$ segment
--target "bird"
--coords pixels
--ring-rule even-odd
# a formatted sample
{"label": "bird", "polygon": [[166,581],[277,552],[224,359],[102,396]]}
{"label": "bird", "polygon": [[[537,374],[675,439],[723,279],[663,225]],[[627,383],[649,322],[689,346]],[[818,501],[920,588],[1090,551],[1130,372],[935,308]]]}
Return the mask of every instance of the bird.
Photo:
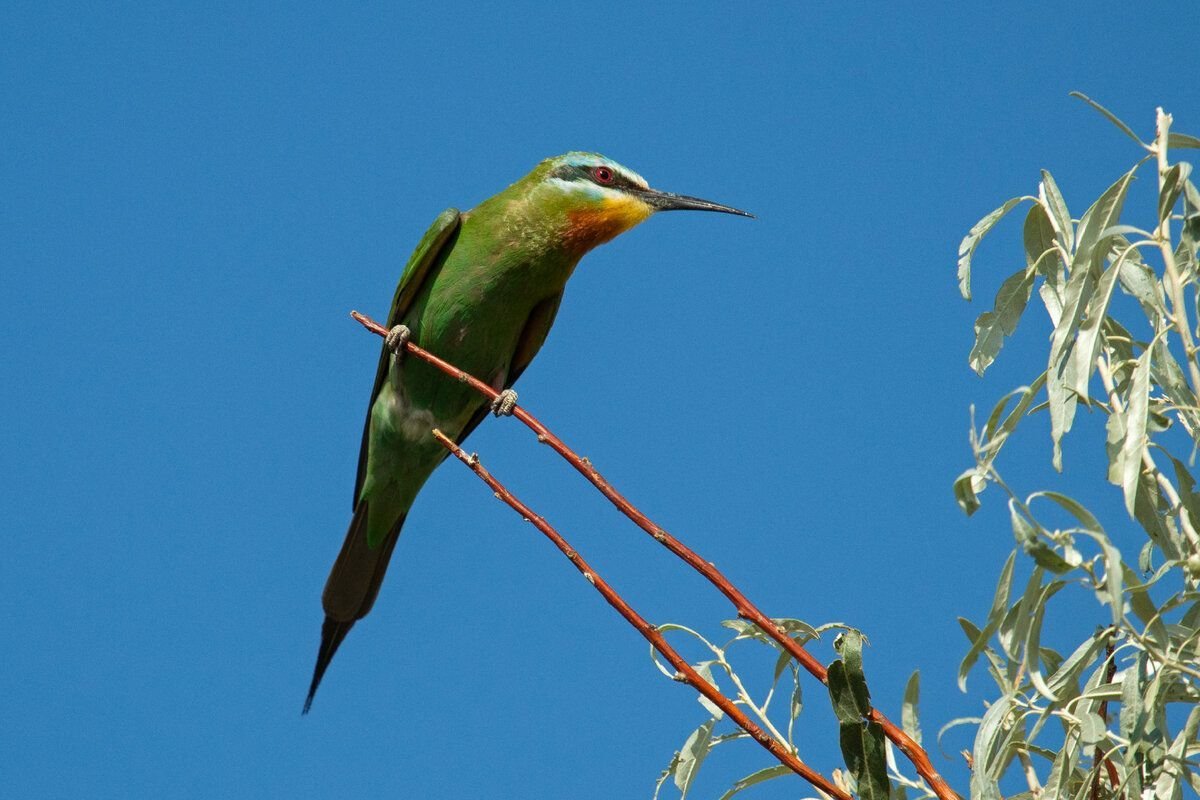
{"label": "bird", "polygon": [[[509,415],[517,399],[512,387],[541,348],[556,317],[567,282],[583,255],[664,210],[699,210],[753,217],[748,212],[702,199],[652,189],[641,175],[600,154],[575,151],[541,161],[529,174],[467,212],[449,208],[440,214],[422,237],[402,272],[387,318],[389,332],[381,348],[362,435],[352,506],[353,516],[322,593],[324,617],[317,657],[302,714],[308,714],[320,683],[337,650],[355,623],[370,613],[406,517],[422,486],[448,454],[431,435],[435,427],[460,444],[490,414]],[[491,403],[462,382],[452,380],[419,359],[403,357],[409,340],[492,386],[501,395]]]}

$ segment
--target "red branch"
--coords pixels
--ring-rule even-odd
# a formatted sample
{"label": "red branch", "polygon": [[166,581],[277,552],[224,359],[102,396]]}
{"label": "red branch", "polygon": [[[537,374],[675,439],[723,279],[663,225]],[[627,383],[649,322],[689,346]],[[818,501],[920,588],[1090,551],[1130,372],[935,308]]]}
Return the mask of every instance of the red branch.
{"label": "red branch", "polygon": [[476,456],[467,454],[439,430],[434,430],[433,435],[439,443],[465,464],[492,489],[496,496],[533,525],[557,547],[611,606],[647,639],[677,671],[678,677],[702,694],[781,762],[820,790],[840,800],[851,800],[851,796],[800,760],[779,742],[767,734],[736,705],[699,674],[665,639],[659,630],[638,614],[583,558],[553,527],[512,494],[484,468]]}
{"label": "red branch", "polygon": [[[1114,765],[1101,745],[1097,743],[1094,754],[1094,767],[1095,773],[1090,792],[1090,800],[1098,800],[1101,796],[1101,785],[1099,768],[1101,763],[1106,770],[1110,782],[1114,790],[1119,787],[1119,775]],[[1110,633],[1105,648],[1106,657],[1105,678],[1105,683],[1112,683],[1116,669],[1115,664],[1113,639]],[[1100,704],[1097,713],[1108,724],[1108,700],[1104,699]]]}
{"label": "red branch", "polygon": [[[732,603],[739,617],[753,623],[791,655],[803,668],[822,683],[828,683],[825,667],[760,610],[715,567],[647,517],[619,492],[592,466],[591,462],[579,456],[539,421],[520,406],[515,406],[512,414],[535,433],[539,442],[547,444],[598,489],[607,499],[640,528],[702,575]],[[867,718],[880,725],[885,735],[909,760],[940,800],[962,800],[935,769],[923,748],[877,709],[873,708]],[[452,378],[464,382],[489,399],[495,399],[499,393],[488,385],[410,342],[406,346],[409,353],[431,364]],[[366,328],[379,336],[386,336],[389,330],[356,310],[350,315]]]}

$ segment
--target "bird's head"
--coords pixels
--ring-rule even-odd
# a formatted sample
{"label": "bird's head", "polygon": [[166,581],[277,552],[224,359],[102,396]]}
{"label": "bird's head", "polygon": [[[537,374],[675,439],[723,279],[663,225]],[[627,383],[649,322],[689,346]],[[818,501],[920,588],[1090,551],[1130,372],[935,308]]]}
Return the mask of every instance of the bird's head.
{"label": "bird's head", "polygon": [[557,222],[560,239],[570,248],[586,250],[608,241],[640,223],[656,212],[672,210],[714,211],[752,217],[747,212],[702,199],[652,189],[643,177],[618,163],[599,154],[583,152],[572,152],[543,161],[526,179],[533,183],[527,196],[530,203]]}

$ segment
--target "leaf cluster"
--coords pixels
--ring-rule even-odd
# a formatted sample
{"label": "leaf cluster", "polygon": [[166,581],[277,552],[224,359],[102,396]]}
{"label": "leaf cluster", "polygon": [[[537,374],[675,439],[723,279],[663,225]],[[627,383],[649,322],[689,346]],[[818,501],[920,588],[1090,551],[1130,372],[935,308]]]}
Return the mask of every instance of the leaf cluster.
{"label": "leaf cluster", "polygon": [[[837,622],[814,627],[799,619],[772,619],[773,624],[803,646],[819,640],[826,631],[839,630],[832,644],[839,657],[828,666],[828,695],[837,723],[846,771],[834,771],[835,783],[865,800],[907,799],[910,788],[921,798],[935,797],[918,778],[906,776],[898,770],[891,746],[879,724],[866,718],[871,711],[870,696],[863,667],[863,646],[866,640],[859,631]],[[803,757],[795,736],[796,724],[804,707],[800,671],[788,652],[755,625],[742,620],[727,620],[721,624],[737,633],[731,640],[718,646],[691,628],[672,624],[658,626],[663,633],[681,632],[697,640],[711,656],[692,665],[703,677],[749,712],[767,734],[796,756]],[[692,731],[659,777],[654,794],[655,800],[670,779],[684,799],[691,793],[700,765],[718,746],[750,737],[741,729],[717,733],[725,715],[702,696],[699,701],[711,716]],[[731,661],[730,652],[746,642],[771,647],[775,655],[773,674],[761,700],[753,696]],[[902,721],[905,732],[919,743],[921,739],[918,719],[919,679],[915,672],[906,689]],[[777,765],[754,772],[737,781],[720,798],[726,800],[757,784],[793,773],[785,766]],[[785,723],[776,724],[772,700],[786,691],[788,698]],[[651,656],[662,673],[675,681],[678,677],[658,660],[652,648]]]}
{"label": "leaf cluster", "polygon": [[[1016,548],[1002,569],[990,611],[982,625],[959,619],[970,645],[959,669],[960,688],[981,659],[998,690],[981,717],[953,721],[941,731],[966,723],[976,726],[972,758],[971,797],[997,799],[1006,774],[1020,775],[1030,797],[1179,797],[1185,784],[1200,792],[1200,533],[1200,496],[1189,464],[1200,444],[1200,367],[1196,321],[1200,314],[1200,192],[1190,179],[1191,164],[1170,161],[1171,148],[1200,148],[1199,139],[1170,132],[1171,117],[1159,109],[1154,141],[1141,142],[1130,127],[1091,100],[1083,97],[1147,152],[1075,220],[1052,176],[1043,170],[1036,194],[1013,198],[983,218],[968,233],[959,248],[959,288],[969,300],[972,260],[981,241],[1010,211],[1027,204],[1022,237],[1025,264],[1002,283],[991,309],[977,318],[970,364],[981,376],[997,357],[1005,338],[1014,332],[1035,289],[1053,327],[1044,369],[1029,384],[1001,398],[981,427],[972,422],[970,439],[975,463],[954,482],[955,499],[969,516],[979,509],[981,492],[994,485],[1006,496]],[[1062,470],[1062,445],[1080,405],[1106,416],[1107,481],[1120,489],[1130,524],[1143,534],[1135,555],[1124,551],[1096,518],[1078,501],[1050,490],[1019,496],[999,474],[997,458],[1024,418],[1046,411],[1050,418],[1052,464]],[[1067,621],[1050,601],[1064,591],[1089,593],[1109,612],[1092,634],[1065,653],[1044,645],[1042,631]],[[1159,192],[1139,227],[1123,221],[1128,191],[1139,170],[1155,172]],[[1021,590],[1013,587],[1017,553],[1032,561],[1032,573]],[[1117,290],[1133,299],[1132,313],[1118,314]]]}

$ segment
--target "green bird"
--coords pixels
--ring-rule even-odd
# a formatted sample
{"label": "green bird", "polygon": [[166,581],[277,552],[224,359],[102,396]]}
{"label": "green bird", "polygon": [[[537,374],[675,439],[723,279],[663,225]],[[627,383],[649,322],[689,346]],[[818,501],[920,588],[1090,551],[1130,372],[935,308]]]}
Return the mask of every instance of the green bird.
{"label": "green bird", "polygon": [[[510,414],[517,396],[510,389],[541,348],[554,321],[568,280],[584,253],[639,224],[658,211],[691,209],[752,216],[746,212],[705,200],[653,190],[639,174],[595,153],[574,152],[542,161],[525,177],[466,213],[452,208],[441,213],[420,241],[404,269],[387,318],[389,333],[380,355],[362,437],[353,502],[353,518],[324,588],[321,642],[304,709],[306,714],[326,669],[352,626],[371,611],[405,518],[423,484],[448,454],[430,435],[434,427],[461,443],[489,413]],[[491,405],[470,388],[417,359],[403,357],[408,339],[503,392]]]}

